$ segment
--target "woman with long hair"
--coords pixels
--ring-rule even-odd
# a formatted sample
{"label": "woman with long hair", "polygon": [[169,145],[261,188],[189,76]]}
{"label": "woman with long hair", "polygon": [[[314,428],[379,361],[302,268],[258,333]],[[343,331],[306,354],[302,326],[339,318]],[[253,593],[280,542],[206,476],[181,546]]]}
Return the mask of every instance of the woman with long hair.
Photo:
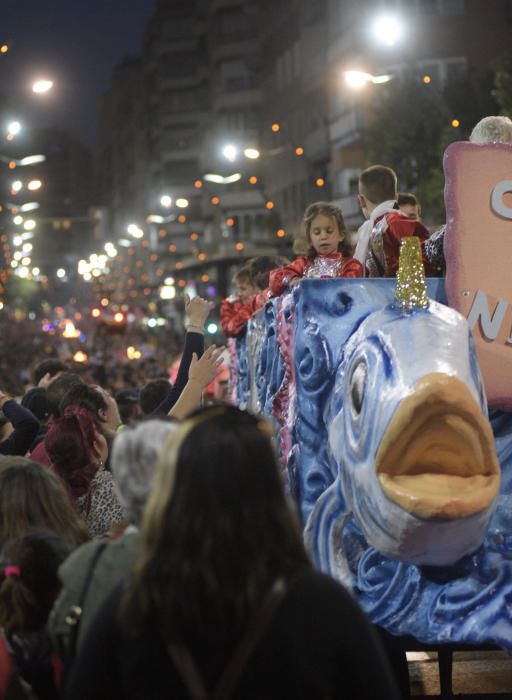
{"label": "woman with long hair", "polygon": [[51,425],[45,440],[46,450],[51,462],[51,467],[62,480],[78,510],[80,516],[93,536],[101,536],[107,533],[112,526],[125,520],[125,515],[115,491],[111,473],[104,468],[108,457],[108,444],[95,419],[95,415],[86,408],[70,405],[64,411],[64,415]]}
{"label": "woman with long hair", "polygon": [[[62,582],[62,589],[48,622],[49,631],[67,671],[77,648],[79,652],[89,626],[102,603],[112,591],[130,572],[137,554],[139,545],[139,529],[145,505],[151,491],[160,453],[168,436],[179,428],[177,423],[161,419],[150,419],[121,431],[114,440],[111,459],[112,471],[119,497],[127,516],[129,524],[122,536],[110,541],[95,539],[76,549],[59,570],[59,577]],[[67,621],[70,609],[79,604],[82,610],[78,626],[70,627]]]}
{"label": "woman with long hair", "polygon": [[335,581],[312,570],[296,523],[285,500],[267,423],[233,407],[211,407],[195,414],[171,435],[161,457],[154,487],[143,518],[141,550],[129,586],[116,590],[105,603],[93,623],[67,687],[67,698],[148,698],[281,698],[396,698],[394,686],[381,649],[369,623],[347,592]]}
{"label": "woman with long hair", "polygon": [[87,541],[90,538],[86,528],[77,515],[65,490],[59,479],[43,467],[24,458],[18,457],[8,457],[0,460],[0,550],[9,539],[20,537],[29,528],[38,528],[54,532],[65,540],[72,548]]}

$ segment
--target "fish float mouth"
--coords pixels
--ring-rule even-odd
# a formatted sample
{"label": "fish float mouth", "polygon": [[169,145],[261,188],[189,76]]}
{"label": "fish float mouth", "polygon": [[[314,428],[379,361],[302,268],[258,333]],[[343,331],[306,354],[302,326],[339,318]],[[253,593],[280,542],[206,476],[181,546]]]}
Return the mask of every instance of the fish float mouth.
{"label": "fish float mouth", "polygon": [[376,471],[382,489],[390,500],[417,517],[434,520],[452,520],[473,515],[486,509],[492,504],[499,491],[500,473],[491,426],[465,384],[457,378],[440,373],[433,373],[422,378],[414,387],[412,393],[401,402],[386,431],[376,457]]}

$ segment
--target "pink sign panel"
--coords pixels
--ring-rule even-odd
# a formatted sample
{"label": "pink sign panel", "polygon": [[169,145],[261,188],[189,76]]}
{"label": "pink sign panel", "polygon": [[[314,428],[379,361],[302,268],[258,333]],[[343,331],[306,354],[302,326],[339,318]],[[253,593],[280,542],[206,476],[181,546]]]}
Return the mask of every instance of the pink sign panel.
{"label": "pink sign panel", "polygon": [[512,145],[504,144],[479,145],[466,142],[457,142],[447,148],[444,159],[447,223],[445,241],[446,269],[446,288],[449,305],[466,316],[473,333],[488,400],[490,407],[512,410]]}

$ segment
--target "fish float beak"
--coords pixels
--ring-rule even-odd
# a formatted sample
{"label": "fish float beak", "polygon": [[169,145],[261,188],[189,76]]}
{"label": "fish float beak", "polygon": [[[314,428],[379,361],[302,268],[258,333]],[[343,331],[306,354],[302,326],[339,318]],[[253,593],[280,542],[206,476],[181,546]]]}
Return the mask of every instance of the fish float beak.
{"label": "fish float beak", "polygon": [[382,489],[389,499],[405,510],[420,518],[434,520],[454,520],[481,512],[491,505],[498,494],[500,482],[500,471],[491,427],[466,385],[457,378],[440,373],[433,373],[422,378],[414,387],[411,393],[401,402],[386,431],[376,457],[376,470]]}

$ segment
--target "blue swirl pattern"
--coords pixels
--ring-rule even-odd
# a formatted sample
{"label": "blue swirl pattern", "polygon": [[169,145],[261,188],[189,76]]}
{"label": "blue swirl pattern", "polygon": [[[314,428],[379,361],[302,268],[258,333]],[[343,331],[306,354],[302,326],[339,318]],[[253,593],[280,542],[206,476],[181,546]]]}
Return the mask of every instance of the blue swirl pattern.
{"label": "blue swirl pattern", "polygon": [[[380,439],[376,426],[387,422],[378,392],[364,397],[365,407],[360,419],[348,418],[342,409],[346,400],[347,381],[355,370],[354,364],[363,357],[370,372],[377,371],[383,382],[394,383],[402,361],[394,347],[387,345],[379,329],[381,324],[389,322],[385,309],[392,299],[394,288],[393,280],[304,279],[291,293],[293,308],[296,396],[296,421],[293,433],[293,445],[287,463],[292,494],[298,501],[306,525],[305,538],[317,566],[348,584],[371,619],[395,635],[410,635],[426,643],[454,642],[476,644],[490,641],[512,651],[512,462],[512,413],[492,412],[490,417],[502,473],[500,494],[483,543],[477,551],[448,566],[419,566],[392,559],[368,544],[361,526],[361,519],[374,519],[376,527],[387,527],[377,505],[370,497],[351,513],[348,504],[358,502],[355,482],[348,479],[338,460],[341,453],[347,461],[368,457]],[[284,367],[277,337],[279,331],[278,312],[282,298],[268,303],[265,309],[265,333],[257,366],[257,392],[263,412],[272,416],[275,400],[283,381]],[[355,354],[350,340],[373,313],[375,325]],[[429,296],[445,304],[443,280],[429,280]],[[247,402],[247,383],[244,373],[247,365],[240,340],[241,369],[239,397]],[[470,335],[467,342],[474,363],[473,341]],[[410,338],[411,355],[418,339]],[[477,366],[471,366],[471,373],[478,378]],[[476,390],[483,397],[481,383]]]}

